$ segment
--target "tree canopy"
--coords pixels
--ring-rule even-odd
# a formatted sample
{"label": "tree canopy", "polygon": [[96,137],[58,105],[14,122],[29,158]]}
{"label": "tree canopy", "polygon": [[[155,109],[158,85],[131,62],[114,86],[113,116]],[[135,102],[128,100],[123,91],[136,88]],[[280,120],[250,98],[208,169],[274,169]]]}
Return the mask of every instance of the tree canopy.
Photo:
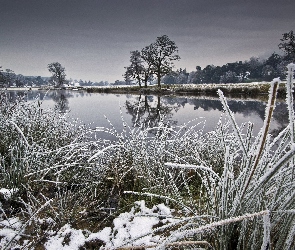
{"label": "tree canopy", "polygon": [[138,83],[141,88],[141,83],[144,79],[144,74],[146,70],[146,69],[143,63],[144,63],[141,54],[137,49],[136,51],[132,51],[130,52],[131,54],[130,59],[131,65],[127,67],[125,67],[126,71],[124,75],[125,80],[128,81],[129,79],[133,79],[137,80]]}
{"label": "tree canopy", "polygon": [[152,76],[156,74],[158,86],[161,87],[161,78],[171,72],[174,65],[173,61],[180,59],[177,48],[175,42],[171,40],[166,34],[157,38],[155,42],[145,47],[139,52],[138,50],[134,51],[131,51],[131,55],[130,59],[131,65],[127,67],[125,67],[126,71],[124,75],[125,79],[131,78],[137,81],[140,87],[142,80],[145,84],[147,87],[147,82]]}
{"label": "tree canopy", "polygon": [[56,85],[60,87],[61,86],[65,83],[65,79],[66,75],[65,73],[65,69],[61,64],[57,62],[53,62],[53,63],[48,64],[48,69],[51,74],[52,72],[54,82],[55,84]]}
{"label": "tree canopy", "polygon": [[283,34],[283,38],[279,39],[282,41],[279,45],[279,48],[283,51],[284,51],[286,55],[290,61],[294,61],[295,59],[295,38],[293,30],[289,31],[291,32],[285,33]]}
{"label": "tree canopy", "polygon": [[142,53],[144,60],[151,64],[152,68],[152,72],[156,75],[157,79],[158,87],[161,87],[161,77],[164,76],[172,71],[173,65],[174,67],[173,61],[181,59],[180,58],[178,54],[178,48],[175,43],[174,41],[170,40],[170,39],[167,35],[163,35],[163,36],[157,38],[156,42],[153,43],[146,47],[142,50]]}

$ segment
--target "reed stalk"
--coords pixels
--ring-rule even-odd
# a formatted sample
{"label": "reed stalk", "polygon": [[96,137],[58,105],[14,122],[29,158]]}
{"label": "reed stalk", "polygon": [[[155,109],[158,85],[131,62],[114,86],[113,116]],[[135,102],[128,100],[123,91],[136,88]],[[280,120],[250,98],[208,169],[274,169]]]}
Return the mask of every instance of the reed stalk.
{"label": "reed stalk", "polygon": [[276,79],[271,82],[271,86],[269,92],[269,98],[268,103],[266,109],[266,113],[264,121],[260,143],[259,143],[257,152],[258,152],[255,157],[255,160],[251,170],[245,184],[242,192],[240,196],[241,196],[241,200],[243,199],[246,191],[255,171],[259,163],[260,158],[264,149],[265,144],[266,142],[266,138],[267,138],[273,112],[275,108],[276,97],[277,91],[280,81],[279,79]]}

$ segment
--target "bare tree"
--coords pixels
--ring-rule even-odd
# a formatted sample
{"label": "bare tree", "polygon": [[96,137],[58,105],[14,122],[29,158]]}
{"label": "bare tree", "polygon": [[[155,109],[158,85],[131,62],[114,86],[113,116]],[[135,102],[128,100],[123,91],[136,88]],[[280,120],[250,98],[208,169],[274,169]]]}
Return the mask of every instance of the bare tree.
{"label": "bare tree", "polygon": [[65,73],[65,69],[60,63],[56,62],[48,64],[48,68],[49,72],[53,74],[53,77],[56,82],[56,85],[59,87],[63,85],[66,81],[65,79],[66,75]]}
{"label": "bare tree", "polygon": [[143,62],[140,52],[137,49],[136,51],[132,51],[130,52],[131,54],[130,59],[131,65],[127,67],[125,67],[126,71],[124,75],[125,80],[129,79],[133,79],[137,81],[139,85],[139,87],[141,87],[142,77],[142,73],[144,69]]}
{"label": "bare tree", "polygon": [[130,59],[131,65],[127,67],[125,67],[126,71],[124,75],[125,81],[127,81],[131,79],[133,79],[137,81],[140,87],[141,87],[143,82],[146,88],[147,87],[147,83],[149,79],[150,79],[152,75],[151,68],[151,64],[148,62],[144,61],[140,51],[136,50],[137,51],[133,51],[129,52],[131,53]]}
{"label": "bare tree", "polygon": [[157,38],[156,42],[153,43],[148,46],[147,46],[141,51],[143,60],[150,65],[151,65],[151,69],[152,73],[156,75],[159,89],[161,86],[161,77],[171,72],[173,67],[174,66],[173,61],[181,59],[177,53],[178,52],[177,47],[174,41],[170,40],[168,36],[167,35],[163,35],[163,36]]}

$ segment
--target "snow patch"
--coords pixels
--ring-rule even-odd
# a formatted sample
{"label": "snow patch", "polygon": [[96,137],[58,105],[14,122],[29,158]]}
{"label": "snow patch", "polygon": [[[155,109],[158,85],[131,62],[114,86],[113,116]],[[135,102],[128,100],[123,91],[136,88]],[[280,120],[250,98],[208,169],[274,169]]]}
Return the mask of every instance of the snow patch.
{"label": "snow patch", "polygon": [[82,230],[78,230],[74,229],[68,224],[66,224],[59,230],[55,236],[50,237],[50,238],[45,244],[45,249],[50,250],[58,250],[56,249],[65,250],[73,250],[77,249],[77,250],[85,244],[85,237],[82,232]]}
{"label": "snow patch", "polygon": [[[135,206],[131,208],[130,212],[126,212],[121,214],[113,220],[113,228],[107,227],[97,233],[91,233],[86,240],[87,242],[100,240],[105,242],[105,247],[111,249],[120,247],[125,246],[131,246],[131,243],[133,246],[146,245],[151,245],[160,240],[160,237],[156,235],[153,235],[153,228],[160,222],[167,222],[166,217],[171,217],[171,210],[167,206],[163,204],[159,204],[150,208],[146,207],[144,200],[135,202]],[[169,222],[174,220],[170,218]],[[162,221],[160,217],[164,219]]]}
{"label": "snow patch", "polygon": [[3,249],[6,247],[10,246],[11,247],[16,247],[18,246],[17,242],[20,240],[21,236],[20,236],[22,224],[19,220],[18,218],[9,218],[11,219],[1,221],[0,224],[0,237],[1,239],[0,244],[0,248]]}
{"label": "snow patch", "polygon": [[9,200],[12,196],[14,194],[18,192],[18,189],[15,188],[11,189],[1,188],[0,190],[0,194],[2,194],[5,200]]}

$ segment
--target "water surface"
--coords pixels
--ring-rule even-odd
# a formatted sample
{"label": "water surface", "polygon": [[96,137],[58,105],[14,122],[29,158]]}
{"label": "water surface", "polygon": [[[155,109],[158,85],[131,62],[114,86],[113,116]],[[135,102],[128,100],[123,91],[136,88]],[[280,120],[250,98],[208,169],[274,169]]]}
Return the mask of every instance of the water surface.
{"label": "water surface", "polygon": [[[125,121],[131,127],[138,126],[142,124],[153,126],[157,126],[158,122],[161,121],[172,126],[181,126],[188,123],[191,125],[197,124],[197,129],[202,129],[206,132],[213,130],[216,126],[221,116],[224,115],[223,108],[219,99],[210,97],[198,97],[162,96],[148,95],[112,94],[90,93],[82,91],[61,91],[59,90],[46,92],[42,91],[30,91],[25,93],[18,91],[9,91],[10,98],[14,99],[18,96],[25,96],[26,101],[32,101],[40,98],[43,108],[56,108],[59,112],[67,114],[71,118],[78,118],[85,124],[92,128],[101,127],[111,127],[110,123],[120,132]],[[266,102],[251,99],[251,100],[228,99],[228,103],[230,108],[234,114],[236,121],[239,126],[248,122],[254,123],[254,134],[257,134],[262,126],[265,113]],[[288,117],[285,103],[279,102],[276,107],[270,128],[270,132],[275,135],[285,127],[288,123]]]}

